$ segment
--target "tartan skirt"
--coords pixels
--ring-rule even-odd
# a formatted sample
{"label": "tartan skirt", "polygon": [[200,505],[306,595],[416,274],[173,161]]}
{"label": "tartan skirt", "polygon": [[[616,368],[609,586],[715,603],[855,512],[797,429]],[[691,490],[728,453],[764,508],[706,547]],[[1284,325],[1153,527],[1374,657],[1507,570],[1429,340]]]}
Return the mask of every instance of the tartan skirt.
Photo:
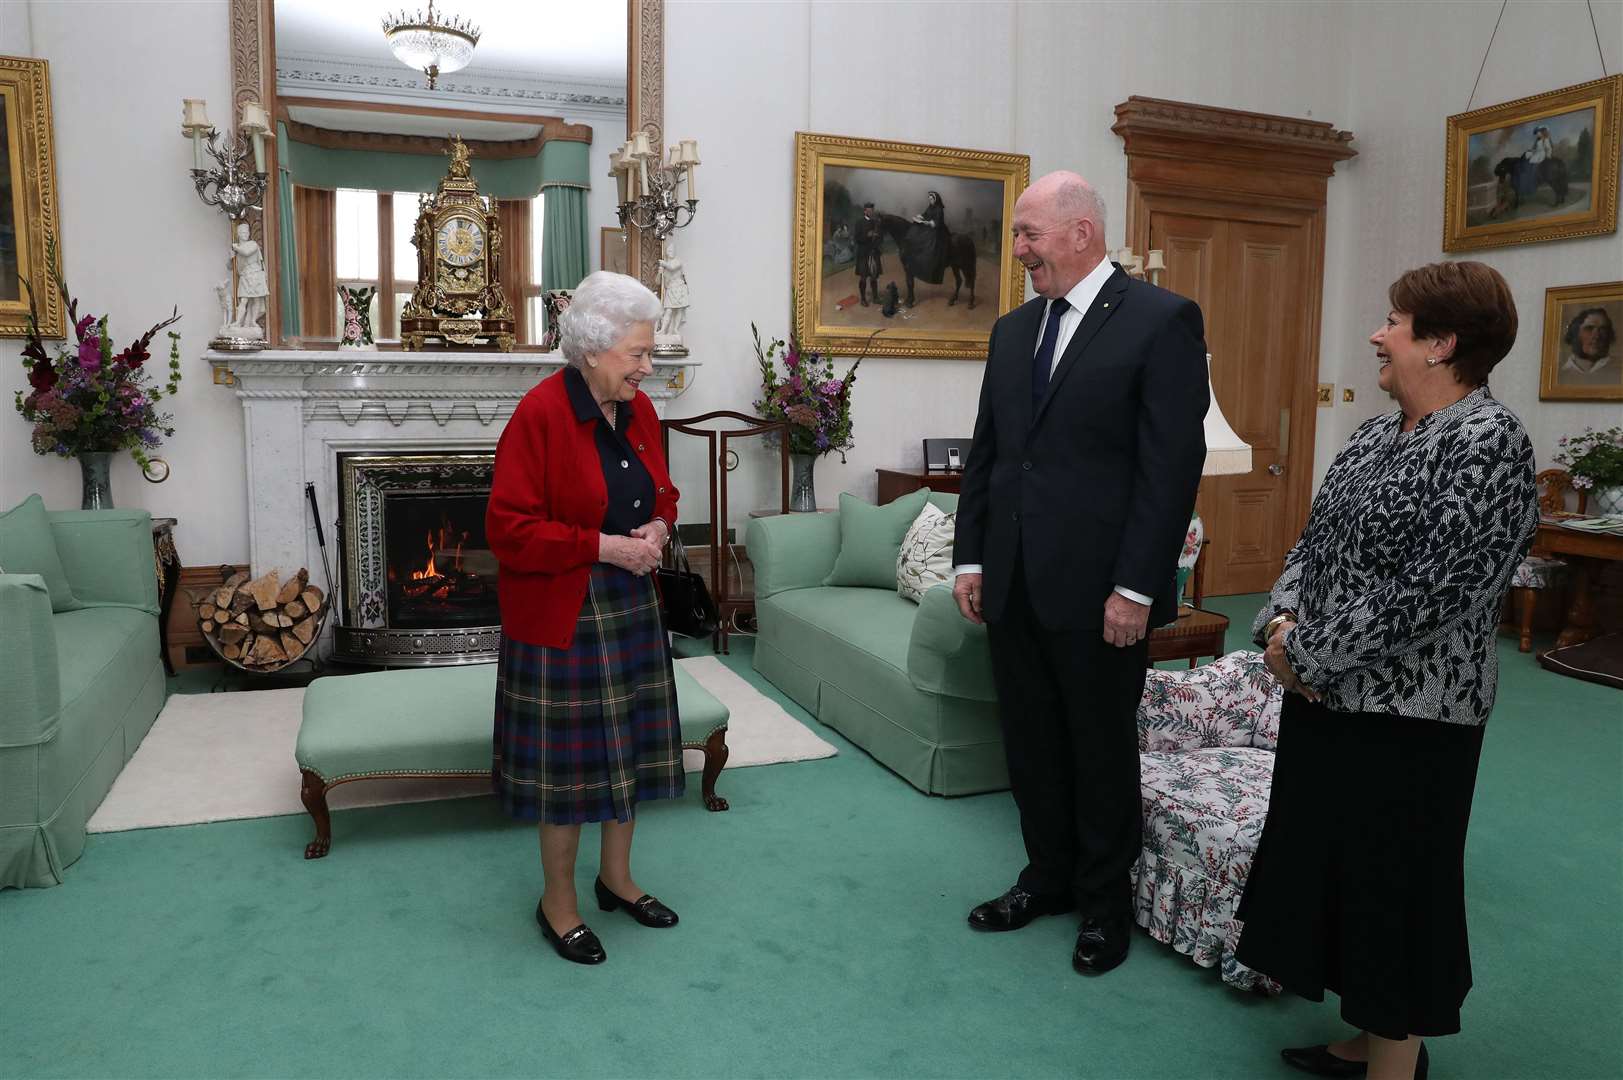
{"label": "tartan skirt", "polygon": [[493,740],[492,780],[503,809],[514,818],[562,825],[633,820],[637,802],[682,796],[685,786],[672,661],[653,580],[608,564],[598,563],[591,567],[588,591],[570,648],[550,648],[517,641],[503,633],[498,661]]}

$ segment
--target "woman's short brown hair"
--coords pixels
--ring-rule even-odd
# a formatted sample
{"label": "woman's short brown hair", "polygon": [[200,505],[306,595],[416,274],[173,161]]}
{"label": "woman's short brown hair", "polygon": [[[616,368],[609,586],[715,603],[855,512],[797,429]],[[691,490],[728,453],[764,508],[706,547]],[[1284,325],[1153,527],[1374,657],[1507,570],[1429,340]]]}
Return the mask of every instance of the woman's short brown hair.
{"label": "woman's short brown hair", "polygon": [[1457,345],[1448,361],[1458,380],[1466,386],[1486,385],[1490,371],[1507,354],[1514,343],[1519,323],[1516,308],[1508,285],[1498,272],[1480,261],[1436,262],[1405,272],[1388,288],[1391,309],[1411,316],[1413,337],[1430,340],[1452,333]]}

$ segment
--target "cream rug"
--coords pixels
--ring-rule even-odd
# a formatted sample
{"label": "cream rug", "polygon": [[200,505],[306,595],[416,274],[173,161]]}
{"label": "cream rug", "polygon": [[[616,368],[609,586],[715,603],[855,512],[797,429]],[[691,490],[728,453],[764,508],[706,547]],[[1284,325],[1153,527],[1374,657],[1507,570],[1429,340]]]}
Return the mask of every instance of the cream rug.
{"label": "cream rug", "polygon": [[[301,778],[294,756],[304,689],[172,695],[142,743],[87,826],[91,833],[305,813],[299,795]],[[729,708],[729,769],[835,756],[837,750],[712,656],[677,660],[691,677]],[[488,778],[465,780],[410,780],[344,783],[328,794],[332,810],[489,794]],[[703,753],[691,750],[684,755],[688,772],[702,768]]]}

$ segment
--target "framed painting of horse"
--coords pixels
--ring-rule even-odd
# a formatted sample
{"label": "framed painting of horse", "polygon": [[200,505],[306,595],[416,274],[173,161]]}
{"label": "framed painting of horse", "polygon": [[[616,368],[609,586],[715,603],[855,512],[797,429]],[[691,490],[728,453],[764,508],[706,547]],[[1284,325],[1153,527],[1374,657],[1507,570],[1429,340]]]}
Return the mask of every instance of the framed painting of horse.
{"label": "framed painting of horse", "polygon": [[1024,299],[1024,268],[1014,259],[1007,228],[1016,198],[1029,182],[1029,158],[1023,155],[834,136],[797,132],[794,270],[796,336],[809,347],[828,352],[907,357],[984,358],[992,324]]}
{"label": "framed painting of horse", "polygon": [[1443,250],[1455,252],[1616,232],[1617,225],[1620,109],[1623,105],[1623,74],[1448,117]]}
{"label": "framed painting of horse", "polygon": [[41,335],[47,338],[61,337],[66,326],[58,290],[51,285],[46,254],[47,240],[58,236],[51,110],[47,61],[33,58],[0,56],[0,337],[25,337],[30,307],[25,280],[32,284]]}

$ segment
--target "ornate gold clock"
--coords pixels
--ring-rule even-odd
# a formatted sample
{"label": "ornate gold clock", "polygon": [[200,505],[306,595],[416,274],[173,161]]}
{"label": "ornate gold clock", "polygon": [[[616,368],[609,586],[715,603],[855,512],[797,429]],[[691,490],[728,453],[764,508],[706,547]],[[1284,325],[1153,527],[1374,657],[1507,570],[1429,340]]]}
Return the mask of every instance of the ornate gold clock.
{"label": "ornate gold clock", "polygon": [[434,342],[452,346],[492,345],[502,351],[511,351],[514,343],[514,318],[500,284],[501,233],[495,200],[482,197],[471,174],[467,147],[459,137],[452,136],[449,173],[439,183],[437,190],[422,201],[413,237],[418,256],[417,284],[400,317],[403,348],[417,351]]}

